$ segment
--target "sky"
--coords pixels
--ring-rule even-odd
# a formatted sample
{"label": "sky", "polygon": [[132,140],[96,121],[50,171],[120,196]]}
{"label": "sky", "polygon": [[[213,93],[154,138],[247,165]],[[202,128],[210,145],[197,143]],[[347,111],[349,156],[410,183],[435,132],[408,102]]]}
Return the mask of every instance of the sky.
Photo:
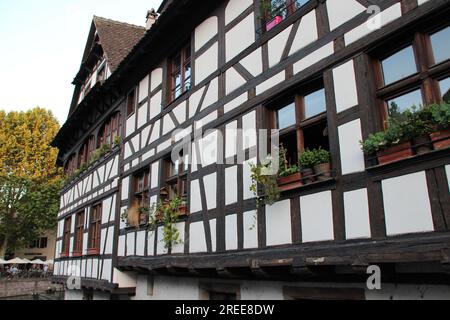
{"label": "sky", "polygon": [[13,111],[22,111],[31,109],[37,106],[51,110],[61,125],[66,121],[74,88],[72,82],[79,69],[91,24],[93,15],[144,26],[147,10],[153,8],[158,9],[162,0],[0,0],[0,110]]}

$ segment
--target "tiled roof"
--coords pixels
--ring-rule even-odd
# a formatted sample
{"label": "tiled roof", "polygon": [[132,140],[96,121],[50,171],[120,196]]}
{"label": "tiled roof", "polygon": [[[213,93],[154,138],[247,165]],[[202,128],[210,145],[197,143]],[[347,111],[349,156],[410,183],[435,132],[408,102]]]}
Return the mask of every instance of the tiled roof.
{"label": "tiled roof", "polygon": [[111,73],[115,71],[121,62],[131,51],[134,47],[142,38],[146,34],[146,29],[142,27],[94,16],[93,22],[98,33],[101,45],[106,55],[111,69]]}

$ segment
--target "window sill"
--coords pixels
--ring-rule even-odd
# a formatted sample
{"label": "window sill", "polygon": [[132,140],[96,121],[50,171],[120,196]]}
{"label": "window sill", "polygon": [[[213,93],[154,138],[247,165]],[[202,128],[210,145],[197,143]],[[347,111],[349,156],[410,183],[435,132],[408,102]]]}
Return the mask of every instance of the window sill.
{"label": "window sill", "polygon": [[73,252],[72,255],[72,257],[81,257],[82,255],[82,253],[80,252]]}
{"label": "window sill", "polygon": [[62,253],[60,254],[60,258],[68,258],[69,257],[69,253],[68,252],[66,253]]}
{"label": "window sill", "polygon": [[87,254],[87,256],[96,256],[100,255],[100,249],[88,249]]}

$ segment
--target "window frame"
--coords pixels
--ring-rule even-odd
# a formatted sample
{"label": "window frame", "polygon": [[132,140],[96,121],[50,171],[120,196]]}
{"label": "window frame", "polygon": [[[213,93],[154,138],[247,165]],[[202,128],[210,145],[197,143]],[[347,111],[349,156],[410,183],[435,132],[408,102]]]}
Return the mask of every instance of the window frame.
{"label": "window frame", "polygon": [[63,229],[63,233],[62,248],[61,255],[62,257],[66,257],[69,255],[70,251],[70,246],[71,230],[72,220],[72,216],[68,216],[64,221]]}
{"label": "window frame", "polygon": [[[434,54],[431,42],[431,36],[435,33],[450,27],[450,25],[442,26],[442,25],[429,28],[425,30],[414,31],[412,35],[405,39],[398,46],[398,40],[387,45],[391,49],[381,54],[379,52],[382,48],[376,50],[370,54],[375,84],[377,103],[377,108],[379,115],[379,123],[377,124],[381,129],[386,130],[389,117],[389,110],[388,101],[405,95],[414,91],[420,89],[422,97],[422,105],[426,106],[443,100],[439,82],[450,77],[450,58],[437,64],[435,62]],[[411,45],[414,52],[414,62],[416,66],[417,72],[387,85],[384,83],[382,61],[386,58]]]}
{"label": "window frame", "polygon": [[96,136],[92,135],[85,140],[84,141],[79,150],[78,155],[78,168],[80,168],[84,163],[88,164],[93,155],[96,149],[95,146],[95,137]]}
{"label": "window frame", "polygon": [[[186,93],[192,89],[192,73],[193,75],[192,62],[193,58],[192,53],[192,46],[190,40],[186,43],[171,56],[168,60],[168,99],[169,103],[170,103],[178,99]],[[179,56],[181,61],[179,72],[181,78],[180,82],[181,90],[180,96],[175,97],[175,89],[176,87],[174,77],[178,72],[178,67],[175,67],[174,59]],[[190,86],[188,90],[185,89],[186,81],[186,66],[190,64],[190,73],[189,80]],[[186,53],[189,47],[189,57],[187,57]]]}
{"label": "window frame", "polygon": [[127,94],[126,99],[126,115],[127,119],[132,116],[136,112],[137,98],[137,88],[134,88]]}
{"label": "window frame", "polygon": [[81,211],[76,214],[75,219],[75,233],[74,242],[73,255],[76,256],[81,256],[83,251],[84,226],[85,218],[85,211]]}
{"label": "window frame", "polygon": [[91,209],[89,228],[88,255],[97,255],[100,253],[101,239],[102,211],[103,209],[102,207],[102,203],[98,203],[93,205]]}
{"label": "window frame", "polygon": [[[161,191],[167,191],[167,194],[161,193],[163,200],[173,200],[176,196],[180,197],[182,201],[186,202],[189,197],[188,192],[188,180],[189,164],[186,168],[185,160],[188,155],[179,156],[179,161],[177,171],[175,174],[172,169],[176,165],[173,163],[171,158],[166,158],[163,163],[163,180],[164,186]],[[175,186],[177,192],[173,192],[174,186]],[[180,190],[183,192],[180,195]],[[186,161],[189,163],[189,160]]]}
{"label": "window frame", "polygon": [[[322,124],[324,121],[328,127],[328,106],[325,105],[326,109],[325,111],[306,119],[305,98],[307,96],[323,89],[326,99],[326,90],[322,82],[317,81],[312,83],[311,83],[289,95],[267,106],[269,113],[268,119],[270,128],[278,129],[278,112],[291,103],[294,102],[295,108],[295,124],[283,129],[279,130],[280,143],[281,145],[281,140],[287,136],[295,134],[297,146],[297,153],[302,153],[305,149],[305,130],[314,126]],[[328,136],[328,145],[330,145],[330,141]]]}
{"label": "window frame", "polygon": [[121,112],[116,112],[110,116],[104,123],[100,129],[97,136],[97,148],[101,148],[102,146],[106,144],[112,149],[114,145],[114,141],[116,137],[121,137],[121,130],[122,126],[121,119]]}
{"label": "window frame", "polygon": [[[150,207],[150,168],[146,168],[133,176],[132,197],[133,195],[133,205],[138,205],[138,207]],[[142,178],[142,187],[139,186],[140,180]]]}

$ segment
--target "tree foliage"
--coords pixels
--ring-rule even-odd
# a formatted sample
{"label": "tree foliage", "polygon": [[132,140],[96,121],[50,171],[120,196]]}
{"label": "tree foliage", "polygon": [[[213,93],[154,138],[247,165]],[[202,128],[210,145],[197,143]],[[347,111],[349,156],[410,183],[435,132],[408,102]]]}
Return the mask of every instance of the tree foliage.
{"label": "tree foliage", "polygon": [[26,112],[8,112],[0,111],[0,257],[2,257],[6,248],[13,250],[26,245],[44,231],[54,227],[56,223],[56,216],[59,204],[59,190],[61,186],[61,177],[59,169],[55,166],[58,150],[49,146],[59,129],[59,124],[50,111],[40,108],[36,108]]}

